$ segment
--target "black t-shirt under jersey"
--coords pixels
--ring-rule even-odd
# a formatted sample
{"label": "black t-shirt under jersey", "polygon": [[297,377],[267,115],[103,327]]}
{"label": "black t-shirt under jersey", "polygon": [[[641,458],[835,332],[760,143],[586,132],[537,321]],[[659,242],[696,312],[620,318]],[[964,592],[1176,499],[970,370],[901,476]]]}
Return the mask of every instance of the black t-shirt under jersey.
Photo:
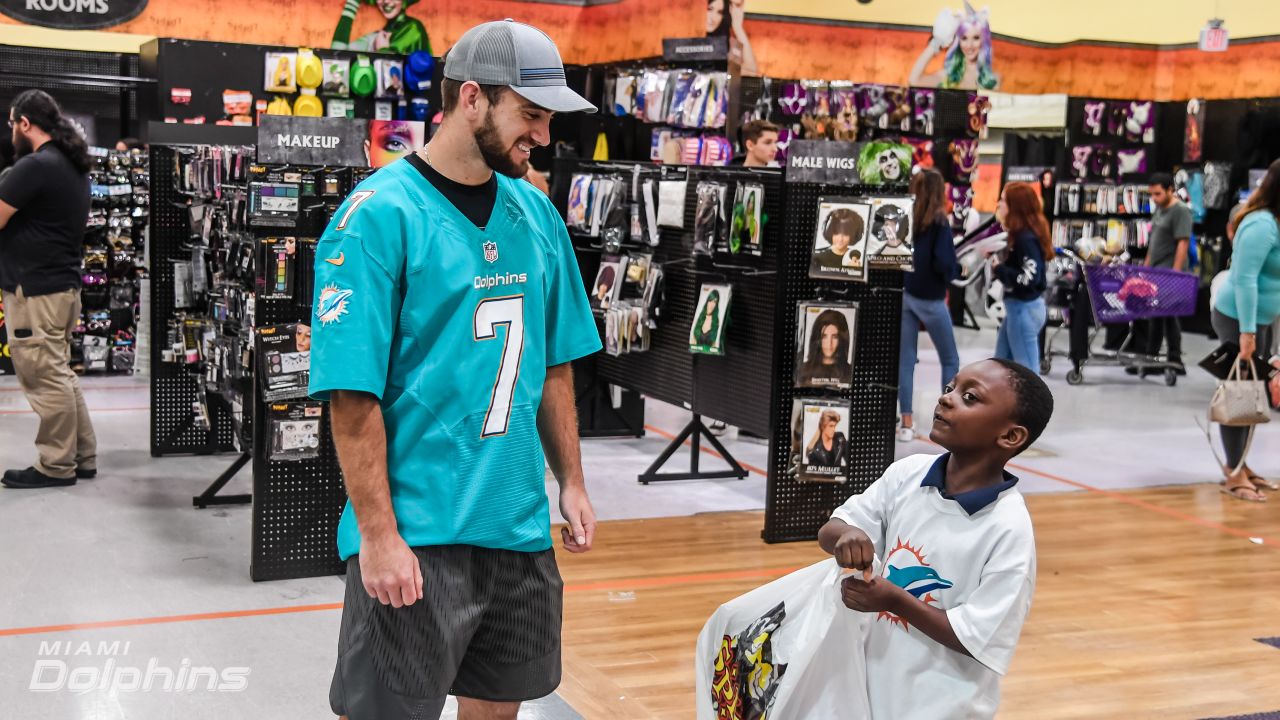
{"label": "black t-shirt under jersey", "polygon": [[82,252],[90,204],[90,181],[87,174],[78,172],[69,159],[51,142],[47,142],[36,151],[20,158],[0,182],[0,200],[17,209],[0,234],[0,290],[13,293],[19,285],[26,296],[45,295],[79,287]]}
{"label": "black t-shirt under jersey", "polygon": [[444,176],[428,164],[416,153],[412,153],[407,156],[408,161],[443,195],[465,216],[478,228],[484,229],[488,222],[496,201],[497,187],[496,177],[491,176],[487,182],[475,186],[458,183]]}

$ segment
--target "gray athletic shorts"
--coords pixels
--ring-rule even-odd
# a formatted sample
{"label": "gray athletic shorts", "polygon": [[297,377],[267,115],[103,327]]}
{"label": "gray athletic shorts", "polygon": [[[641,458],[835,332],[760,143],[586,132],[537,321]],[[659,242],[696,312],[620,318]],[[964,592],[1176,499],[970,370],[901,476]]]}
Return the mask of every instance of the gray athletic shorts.
{"label": "gray athletic shorts", "polygon": [[530,553],[457,545],[412,548],[418,557],[424,580],[423,599],[399,610],[370,597],[363,587],[358,555],[348,559],[345,600],[341,624],[337,665],[330,691],[331,710],[352,720],[433,720],[439,716],[447,694],[496,702],[526,701],[551,694],[559,684],[561,675],[562,582],[552,550]]}

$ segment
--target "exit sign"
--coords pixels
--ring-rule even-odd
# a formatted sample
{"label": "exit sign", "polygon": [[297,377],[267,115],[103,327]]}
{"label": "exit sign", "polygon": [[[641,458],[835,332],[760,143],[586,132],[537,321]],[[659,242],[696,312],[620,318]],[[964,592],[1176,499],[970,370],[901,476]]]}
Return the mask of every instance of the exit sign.
{"label": "exit sign", "polygon": [[1229,37],[1227,29],[1223,25],[1223,20],[1213,19],[1201,30],[1199,42],[1199,50],[1209,52],[1223,52],[1227,50],[1229,45]]}

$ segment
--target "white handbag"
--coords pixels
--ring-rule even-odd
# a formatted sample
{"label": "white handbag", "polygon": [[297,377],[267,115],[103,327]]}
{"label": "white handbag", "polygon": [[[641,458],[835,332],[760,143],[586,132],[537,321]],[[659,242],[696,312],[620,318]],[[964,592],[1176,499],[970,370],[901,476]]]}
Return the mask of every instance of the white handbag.
{"label": "white handbag", "polygon": [[[1220,382],[1210,403],[1209,412],[1210,421],[1229,426],[1250,426],[1270,422],[1270,406],[1266,386],[1258,377],[1252,363],[1236,362],[1228,378]],[[1249,368],[1248,378],[1243,377],[1240,369],[1243,364]]]}
{"label": "white handbag", "polygon": [[[1210,433],[1210,428],[1214,422],[1231,427],[1249,427],[1249,434],[1239,464],[1230,470],[1232,474],[1238,472],[1244,465],[1253,440],[1255,425],[1270,422],[1271,416],[1266,384],[1258,379],[1251,363],[1236,362],[1227,379],[1220,381],[1209,406],[1208,415],[1209,423],[1203,429],[1219,466],[1227,467],[1226,461],[1218,452]],[[1240,367],[1247,364],[1253,379],[1242,379]]]}

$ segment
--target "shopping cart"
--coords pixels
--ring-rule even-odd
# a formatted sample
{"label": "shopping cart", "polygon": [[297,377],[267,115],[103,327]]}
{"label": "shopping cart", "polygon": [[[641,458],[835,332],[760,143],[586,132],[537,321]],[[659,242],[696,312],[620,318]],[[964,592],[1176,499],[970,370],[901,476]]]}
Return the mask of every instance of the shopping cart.
{"label": "shopping cart", "polygon": [[[1061,278],[1049,291],[1058,295],[1054,301],[1064,305],[1065,329],[1069,332],[1071,368],[1065,376],[1071,386],[1083,383],[1083,365],[1118,366],[1145,371],[1162,371],[1167,385],[1176,385],[1178,365],[1160,357],[1133,350],[1136,334],[1133,329],[1134,322],[1155,318],[1194,315],[1199,283],[1197,276],[1168,269],[1129,265],[1117,262],[1098,264],[1086,263],[1070,249],[1059,249],[1059,255],[1070,259],[1075,265],[1074,272]],[[1130,330],[1118,350],[1093,350],[1095,337],[1106,325],[1129,324]],[[1052,347],[1062,327],[1046,340],[1042,368],[1046,373],[1055,353]],[[1084,321],[1091,313],[1094,321],[1091,325]]]}
{"label": "shopping cart", "polygon": [[1055,339],[1064,331],[1071,332],[1071,319],[1074,312],[1079,317],[1086,317],[1089,313],[1087,302],[1081,315],[1074,306],[1079,295],[1087,295],[1084,285],[1082,264],[1076,254],[1061,250],[1046,265],[1046,278],[1047,288],[1044,294],[1048,315],[1048,320],[1042,336],[1041,375],[1047,375],[1052,371],[1053,356],[1070,357],[1083,357],[1074,343],[1070,352],[1054,350]]}

